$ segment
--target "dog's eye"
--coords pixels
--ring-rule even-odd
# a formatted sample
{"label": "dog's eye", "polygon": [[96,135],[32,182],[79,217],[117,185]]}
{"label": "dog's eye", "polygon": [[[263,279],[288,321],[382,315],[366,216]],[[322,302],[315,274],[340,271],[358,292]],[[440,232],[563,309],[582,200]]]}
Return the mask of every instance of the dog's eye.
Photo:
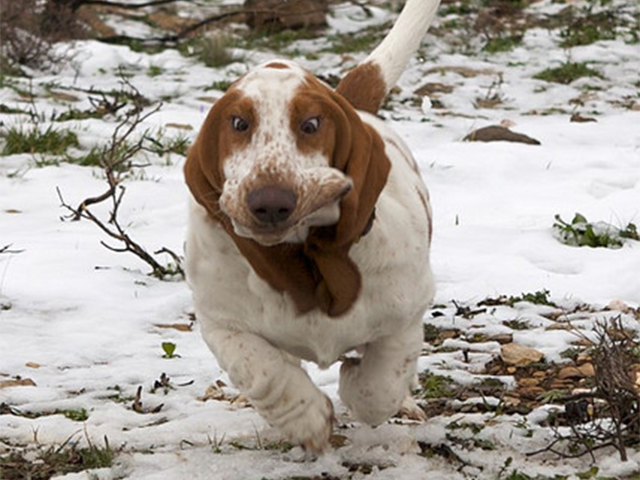
{"label": "dog's eye", "polygon": [[302,122],[300,127],[302,132],[306,134],[313,134],[317,132],[320,126],[320,117],[312,117]]}
{"label": "dog's eye", "polygon": [[239,132],[243,132],[249,129],[249,124],[247,121],[240,117],[234,116],[231,120],[232,128]]}

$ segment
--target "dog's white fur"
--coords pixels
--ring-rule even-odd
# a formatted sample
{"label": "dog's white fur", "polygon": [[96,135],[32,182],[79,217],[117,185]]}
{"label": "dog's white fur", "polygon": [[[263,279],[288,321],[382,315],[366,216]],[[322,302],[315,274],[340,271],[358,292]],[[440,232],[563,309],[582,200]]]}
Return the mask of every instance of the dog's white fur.
{"label": "dog's white fur", "polygon": [[[203,337],[230,378],[268,422],[282,431],[290,439],[316,452],[326,447],[332,426],[333,410],[331,402],[312,382],[300,363],[301,359],[312,361],[325,369],[346,353],[357,348],[362,358],[343,361],[340,373],[339,397],[358,420],[376,426],[398,412],[416,373],[416,361],[422,346],[422,316],[434,296],[434,287],[429,261],[431,214],[427,192],[408,147],[390,128],[371,114],[359,113],[362,120],[373,127],[384,140],[386,154],[392,165],[387,182],[376,204],[374,228],[351,247],[350,256],[360,270],[363,284],[359,297],[346,314],[333,320],[317,309],[300,316],[288,295],[276,291],[257,275],[220,224],[209,217],[207,211],[195,201],[191,201],[186,249],[186,271]],[[296,154],[286,117],[287,106],[295,86],[305,72],[300,68],[276,69],[260,67],[243,79],[246,95],[261,99],[261,135],[254,134],[252,144],[225,164],[225,184],[220,203],[223,208],[225,195],[233,202],[234,190],[252,171],[264,148],[274,149],[274,168],[286,168],[303,177],[306,170],[329,167],[326,159],[316,155],[306,157]],[[366,59],[380,67],[387,89],[393,85],[424,34],[437,7],[437,0],[408,0],[398,23],[380,46]],[[309,226],[303,224],[286,233],[281,241],[303,241]],[[339,209],[330,205],[314,224],[336,223]],[[236,225],[238,235],[251,237],[251,231]],[[277,75],[287,75],[287,89],[276,79]]]}

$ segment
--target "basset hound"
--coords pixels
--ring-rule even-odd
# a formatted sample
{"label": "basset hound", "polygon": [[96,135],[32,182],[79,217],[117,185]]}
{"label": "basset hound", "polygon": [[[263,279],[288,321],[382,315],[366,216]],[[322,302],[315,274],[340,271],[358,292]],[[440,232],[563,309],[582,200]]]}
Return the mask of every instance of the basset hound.
{"label": "basset hound", "polygon": [[[439,0],[408,0],[396,23],[380,45],[333,90],[297,64],[283,59],[262,64],[236,81],[209,111],[185,164],[185,176],[191,195],[185,266],[202,336],[231,380],[270,424],[278,428],[288,439],[317,454],[327,448],[334,417],[332,402],[311,380],[300,360],[315,362],[323,369],[341,360],[339,397],[357,420],[376,426],[397,413],[409,394],[422,344],[422,316],[435,295],[429,259],[432,217],[428,194],[408,146],[375,114],[418,46],[435,14]],[[343,356],[355,350],[359,356]]]}

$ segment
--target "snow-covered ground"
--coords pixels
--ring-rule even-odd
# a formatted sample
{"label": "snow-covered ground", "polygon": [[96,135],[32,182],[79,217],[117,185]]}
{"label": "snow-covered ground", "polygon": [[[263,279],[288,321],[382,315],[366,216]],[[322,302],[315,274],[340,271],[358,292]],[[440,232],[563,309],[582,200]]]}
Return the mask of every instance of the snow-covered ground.
{"label": "snow-covered ground", "polygon": [[[0,456],[19,448],[36,458],[40,448],[72,442],[103,445],[106,437],[117,458],[111,468],[66,475],[64,479],[286,479],[290,478],[417,479],[575,478],[593,467],[590,456],[568,461],[548,453],[526,456],[552,442],[552,433],[543,423],[550,405],[535,409],[529,415],[463,414],[435,416],[422,424],[395,420],[373,430],[353,423],[337,396],[337,364],[324,372],[309,364],[312,377],[330,396],[337,408],[342,444],[315,461],[307,461],[299,448],[289,449],[252,409],[236,399],[233,388],[200,338],[186,284],[178,279],[162,281],[148,275],[148,268],[133,255],[113,253],[99,243],[110,240],[90,221],[66,222],[56,188],[72,206],[105,190],[101,169],[65,163],[40,167],[38,154],[0,156],[0,248],[10,245],[0,256],[0,382],[22,379],[24,384],[0,389]],[[459,328],[463,336],[444,342],[451,348],[425,356],[419,365],[463,383],[474,383],[486,362],[500,354],[498,342],[467,343],[462,339],[473,333],[512,333],[515,342],[538,349],[548,361],[562,362],[560,355],[577,337],[566,330],[550,330],[540,307],[524,304],[502,307],[470,320],[457,315],[452,303],[473,306],[485,298],[549,290],[551,300],[568,309],[583,302],[593,309],[576,320],[585,332],[598,321],[621,314],[602,310],[614,300],[623,310],[640,306],[640,243],[631,240],[618,249],[565,246],[556,239],[552,227],[556,213],[569,222],[577,211],[593,221],[605,221],[617,227],[640,223],[640,47],[621,38],[568,49],[559,48],[556,31],[532,27],[521,44],[507,53],[464,55],[453,50],[442,37],[427,35],[420,56],[412,61],[385,116],[413,149],[431,194],[436,219],[432,256],[437,285],[438,316],[428,313],[424,321],[441,328]],[[239,62],[214,70],[171,49],[153,55],[90,40],[72,44],[72,61],[54,74],[34,71],[34,80],[4,77],[0,104],[24,110],[36,107],[45,128],[53,112],[90,109],[88,89],[119,89],[118,70],[126,71],[130,82],[151,102],[163,101],[163,108],[142,125],[165,138],[194,137],[217,91],[205,89],[217,81],[231,80],[254,65],[279,53],[243,51]],[[127,178],[119,219],[133,238],[152,252],[164,247],[181,252],[185,229],[186,189],[182,179],[183,155],[140,154],[138,163],[149,163]],[[82,152],[108,141],[118,121],[112,116],[55,124],[77,132]],[[532,78],[539,72],[568,60],[590,63],[604,78],[582,78],[566,86]],[[629,448],[630,460],[621,463],[614,449],[595,453],[600,477],[639,478],[640,450]],[[501,123],[539,140],[540,144],[462,142],[473,129]],[[393,17],[384,9],[375,9],[373,19],[366,19],[358,7],[342,5],[332,15],[330,31],[346,31]],[[331,53],[295,58],[317,74],[338,74],[364,56],[365,52],[348,56]],[[496,448],[465,448],[453,441],[447,426],[459,419],[487,425],[476,435]],[[443,108],[430,108],[411,92],[428,82],[452,87],[437,97]],[[449,445],[463,463],[441,455],[420,455],[422,445]],[[28,115],[0,114],[1,130],[30,123]],[[637,314],[630,310],[620,318],[631,331],[640,330]],[[493,108],[478,108],[474,103],[497,93],[502,102]],[[527,321],[532,328],[514,331],[502,323],[506,318]],[[177,356],[163,359],[162,342],[173,342]],[[530,8],[549,13],[557,7],[546,0]],[[593,122],[569,122],[572,112],[597,119]],[[299,42],[307,50],[324,45],[321,40]],[[471,363],[461,362],[463,348],[470,348]],[[17,92],[32,90],[33,105]],[[164,373],[169,387],[153,387]],[[108,204],[94,207],[106,219]],[[220,399],[210,398],[217,380]],[[140,406],[131,408],[141,386]],[[80,421],[68,417],[85,410]],[[73,100],[50,92],[67,92]],[[508,477],[515,470],[526,477]]]}

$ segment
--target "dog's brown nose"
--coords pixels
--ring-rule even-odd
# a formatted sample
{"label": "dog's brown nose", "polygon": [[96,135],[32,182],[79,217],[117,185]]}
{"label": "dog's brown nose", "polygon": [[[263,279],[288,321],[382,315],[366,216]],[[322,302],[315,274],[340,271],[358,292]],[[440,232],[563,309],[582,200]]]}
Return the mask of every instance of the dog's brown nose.
{"label": "dog's brown nose", "polygon": [[291,215],[296,207],[297,197],[295,193],[291,190],[279,187],[264,187],[252,191],[248,194],[247,199],[248,208],[251,212],[260,222],[272,224],[276,224],[287,220]]}

